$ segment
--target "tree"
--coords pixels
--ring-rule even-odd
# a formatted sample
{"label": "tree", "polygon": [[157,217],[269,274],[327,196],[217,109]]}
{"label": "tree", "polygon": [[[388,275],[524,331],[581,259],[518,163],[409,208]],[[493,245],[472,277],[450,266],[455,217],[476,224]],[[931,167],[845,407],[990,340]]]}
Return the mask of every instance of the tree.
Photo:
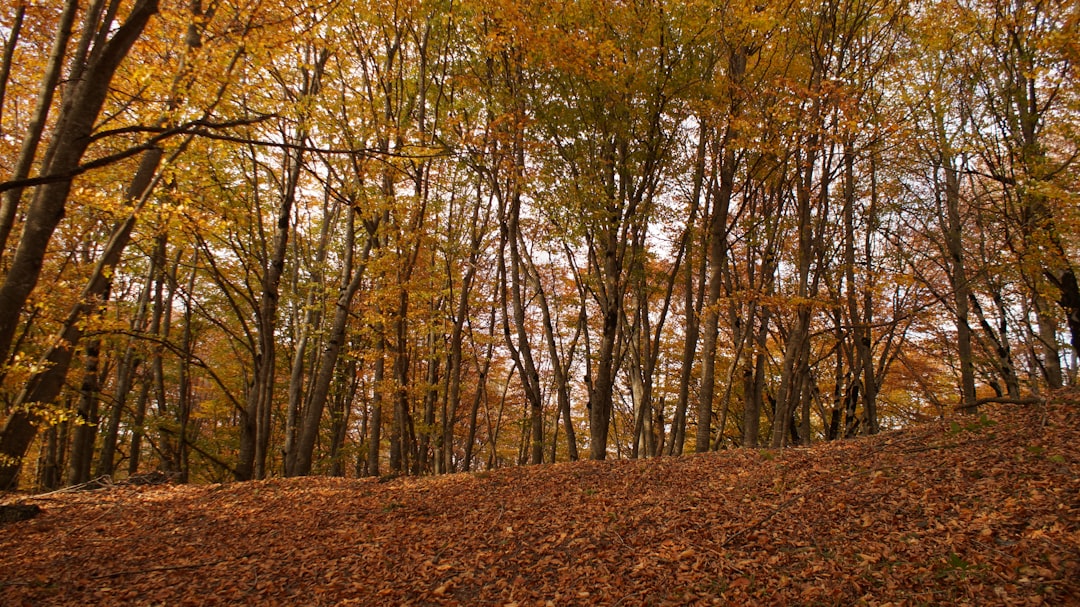
{"label": "tree", "polygon": [[[157,0],[138,0],[122,23],[112,32],[114,14],[100,15],[88,13],[82,41],[72,59],[72,92],[64,102],[45,154],[46,161],[41,171],[47,182],[37,187],[26,214],[18,244],[0,288],[0,358],[7,358],[26,302],[37,283],[49,242],[64,213],[75,174],[91,141],[96,122],[104,104],[113,75],[157,10]],[[36,432],[34,415],[28,410],[16,410],[8,418],[0,435],[0,487],[10,487],[15,480],[22,457]],[[70,347],[45,358],[51,365],[48,378],[40,373],[18,398],[19,404],[50,403],[58,395],[70,356]],[[54,65],[47,68],[40,107],[47,107],[52,94],[47,82],[55,81],[56,66],[65,55],[69,29],[77,3],[73,1],[66,6],[54,47]],[[103,293],[104,270],[117,262],[114,258],[100,265],[102,271],[86,290],[83,305],[88,306]],[[68,345],[78,342],[76,323],[85,310],[80,306],[70,314],[72,328],[61,337]],[[19,203],[13,194],[4,199],[12,201],[12,214]],[[33,126],[27,140],[38,138]],[[21,170],[17,169],[14,183],[19,184]],[[36,147],[36,140],[23,147]]]}
{"label": "tree", "polygon": [[1076,289],[1074,251],[1065,241],[1059,225],[1071,223],[1067,187],[1059,178],[1067,174],[1076,157],[1076,142],[1061,136],[1068,128],[1067,105],[1075,102],[1075,93],[1067,84],[1074,66],[1067,52],[1057,41],[1071,18],[1074,22],[1077,8],[1069,3],[994,0],[965,7],[963,14],[981,45],[970,49],[967,58],[977,84],[968,112],[977,125],[992,128],[976,130],[975,148],[988,176],[1000,189],[1006,220],[1016,224],[1015,237],[1008,244],[1017,253],[1021,275],[1030,292],[1031,304],[1038,325],[1037,338],[1041,355],[1041,371],[1049,387],[1061,387],[1063,380],[1057,336],[1058,321],[1049,304],[1056,298],[1069,321],[1074,351],[1080,344],[1080,307],[1080,293]]}
{"label": "tree", "polygon": [[543,102],[538,111],[544,138],[554,153],[548,160],[549,178],[560,184],[554,192],[560,204],[568,205],[556,228],[570,231],[584,242],[587,277],[584,287],[597,306],[599,341],[589,378],[590,458],[604,460],[606,456],[622,336],[625,298],[630,282],[629,270],[644,252],[631,236],[652,219],[667,163],[676,148],[683,109],[674,93],[683,84],[685,52],[666,13],[660,7],[637,4],[614,6],[601,2],[584,3],[542,31],[553,39],[558,56],[547,58],[552,80],[543,84],[536,97]]}

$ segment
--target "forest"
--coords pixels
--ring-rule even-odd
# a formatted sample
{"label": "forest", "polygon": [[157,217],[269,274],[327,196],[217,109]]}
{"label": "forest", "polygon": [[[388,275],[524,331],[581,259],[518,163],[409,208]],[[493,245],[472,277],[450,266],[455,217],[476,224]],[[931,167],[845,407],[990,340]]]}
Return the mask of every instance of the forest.
{"label": "forest", "polygon": [[1053,390],[1076,385],[1080,347],[1080,77],[1080,3],[1068,0],[356,0],[13,0],[0,13],[0,489],[44,490],[159,471],[184,484],[290,476],[432,475],[557,461],[648,458],[745,446],[774,448],[837,441],[1002,404],[1040,403]]}

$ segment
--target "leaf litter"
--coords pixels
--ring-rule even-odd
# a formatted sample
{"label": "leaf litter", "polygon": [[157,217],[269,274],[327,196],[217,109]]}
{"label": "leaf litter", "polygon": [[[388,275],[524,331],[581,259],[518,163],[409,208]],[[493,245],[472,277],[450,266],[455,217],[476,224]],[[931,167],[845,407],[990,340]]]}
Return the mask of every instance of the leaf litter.
{"label": "leaf litter", "polygon": [[103,490],[20,498],[44,510],[36,519],[0,526],[0,602],[4,605],[495,605],[499,606],[598,605],[1007,605],[1026,606],[1080,604],[1080,396],[1073,391],[1039,407],[996,406],[982,416],[920,425],[871,437],[786,450],[741,449],[701,455],[633,461],[583,462],[379,482],[375,479],[298,478],[204,486],[112,486]]}

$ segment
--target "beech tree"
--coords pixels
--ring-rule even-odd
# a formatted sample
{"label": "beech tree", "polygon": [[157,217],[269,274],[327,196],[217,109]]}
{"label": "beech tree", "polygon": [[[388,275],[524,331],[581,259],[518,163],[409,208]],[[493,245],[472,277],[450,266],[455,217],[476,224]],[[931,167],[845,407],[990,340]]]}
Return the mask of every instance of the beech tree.
{"label": "beech tree", "polygon": [[[23,227],[0,289],[0,358],[8,359],[19,321],[23,318],[24,307],[38,280],[51,237],[63,217],[74,178],[90,143],[113,76],[157,9],[157,0],[138,0],[113,32],[116,15],[112,10],[103,14],[100,8],[87,12],[82,34],[74,52],[67,49],[78,3],[73,0],[66,3],[58,25],[51,58],[43,77],[36,116],[24,138],[23,152],[11,179],[5,183],[4,209],[0,209],[0,226],[6,238],[11,221],[20,205],[22,193],[34,154],[44,131],[44,124],[63,62],[69,62],[70,93],[63,101],[54,131],[50,136],[40,174],[42,183],[36,187],[23,221]],[[46,356],[49,378],[38,373],[21,392],[0,436],[0,487],[10,487],[16,478],[22,458],[35,434],[34,415],[26,407],[32,403],[51,403],[58,395],[74,345],[80,337],[75,326],[84,311],[78,308],[71,313],[70,329],[61,338],[66,344],[62,353]],[[92,300],[103,295],[104,288],[91,283],[85,291],[86,306],[92,305]],[[102,270],[116,263],[115,258],[100,264]],[[141,195],[141,190],[133,188],[132,198]]]}
{"label": "beech tree", "polygon": [[981,45],[969,51],[968,65],[977,84],[968,111],[977,125],[993,125],[991,131],[976,130],[975,147],[988,176],[1000,189],[1002,212],[1006,220],[1018,224],[1008,246],[1016,253],[1035,319],[1041,373],[1050,388],[1060,387],[1064,381],[1057,334],[1059,318],[1051,306],[1056,299],[1068,319],[1074,352],[1080,345],[1078,317],[1080,297],[1075,276],[1075,251],[1062,239],[1059,224],[1070,225],[1074,218],[1057,177],[1068,173],[1076,157],[1076,142],[1062,132],[1065,107],[1076,100],[1067,83],[1075,67],[1067,52],[1057,42],[1065,24],[1075,21],[1077,8],[1069,3],[1041,2],[996,2],[971,6],[962,15],[972,22],[973,32]]}

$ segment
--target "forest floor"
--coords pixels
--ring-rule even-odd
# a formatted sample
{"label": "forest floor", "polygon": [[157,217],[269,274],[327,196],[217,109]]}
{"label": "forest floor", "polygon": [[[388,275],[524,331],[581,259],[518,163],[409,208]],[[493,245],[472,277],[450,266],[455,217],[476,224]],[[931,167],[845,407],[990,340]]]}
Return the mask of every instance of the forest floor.
{"label": "forest floor", "polygon": [[37,503],[44,511],[32,520],[0,525],[0,605],[13,605],[689,605],[1080,605],[1080,394],[1058,396],[1047,406],[990,405],[983,416],[931,423],[872,437],[788,450],[738,450],[679,458],[562,464],[386,482],[324,478],[285,479],[206,486],[115,487],[39,497],[0,495],[0,502]]}

